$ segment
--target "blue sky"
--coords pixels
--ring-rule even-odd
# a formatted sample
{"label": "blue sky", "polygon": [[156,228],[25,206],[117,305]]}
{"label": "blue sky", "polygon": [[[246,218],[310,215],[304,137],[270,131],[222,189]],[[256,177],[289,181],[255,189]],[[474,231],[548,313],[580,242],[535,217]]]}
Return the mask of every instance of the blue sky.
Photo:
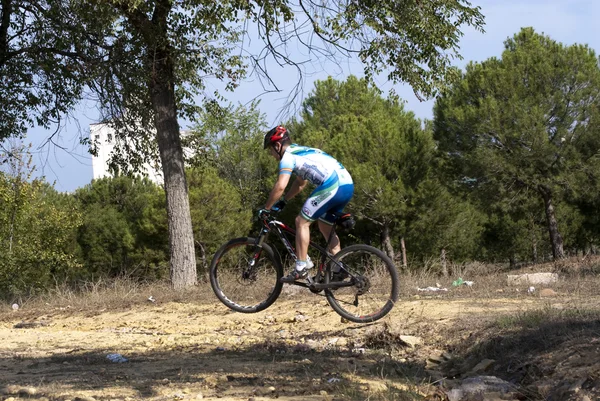
{"label": "blue sky", "polygon": [[[460,43],[463,60],[456,63],[460,68],[470,61],[482,61],[493,56],[501,56],[504,40],[518,32],[522,27],[531,26],[537,31],[566,44],[585,43],[600,53],[600,1],[594,0],[473,0],[471,4],[480,6],[486,19],[485,34],[470,28],[464,28],[464,36]],[[98,115],[92,101],[80,105],[72,118],[66,122],[57,142],[61,147],[51,146],[39,147],[51,133],[41,129],[31,129],[25,141],[33,143],[34,161],[38,170],[37,174],[45,176],[49,182],[54,182],[58,191],[72,191],[89,183],[92,177],[91,158],[84,147],[79,145],[80,137],[89,135],[89,123],[97,122]],[[272,68],[272,73],[282,92],[261,96],[260,110],[266,114],[269,126],[280,122],[282,109],[288,100],[288,95],[298,77],[292,68],[282,69]],[[331,76],[342,81],[350,72],[360,76],[361,66],[357,61],[348,61],[340,66],[328,65],[316,65],[304,81],[304,94],[310,92],[314,81]],[[421,119],[432,117],[433,100],[421,102],[415,97],[410,88],[404,85],[396,85],[395,90],[406,102],[406,109],[414,112]],[[251,101],[262,89],[257,80],[247,80],[233,93],[224,93],[232,103],[245,103]],[[382,80],[379,84],[385,91],[392,86]],[[290,115],[295,109],[284,109],[284,115]],[[296,98],[295,103],[300,105],[302,98]]]}

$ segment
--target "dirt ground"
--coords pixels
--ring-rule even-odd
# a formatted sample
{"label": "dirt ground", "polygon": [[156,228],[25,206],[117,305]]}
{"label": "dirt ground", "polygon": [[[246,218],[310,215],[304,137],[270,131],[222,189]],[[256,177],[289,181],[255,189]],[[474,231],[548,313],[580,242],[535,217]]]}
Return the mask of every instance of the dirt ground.
{"label": "dirt ground", "polygon": [[[212,296],[200,301],[165,301],[159,293],[138,295],[140,301],[101,309],[47,305],[0,310],[0,399],[73,400],[272,400],[444,400],[447,392],[466,378],[479,375],[495,376],[515,386],[510,395],[498,394],[496,399],[597,400],[600,386],[600,298],[587,293],[557,290],[548,296],[499,289],[484,296],[468,289],[445,293],[418,292],[414,288],[405,290],[401,300],[387,317],[378,323],[363,325],[343,322],[331,309],[324,298],[307,293],[285,294],[268,310],[255,314],[241,314],[229,310]],[[210,287],[204,285],[198,291],[210,293]],[[153,295],[154,303],[145,299]]]}

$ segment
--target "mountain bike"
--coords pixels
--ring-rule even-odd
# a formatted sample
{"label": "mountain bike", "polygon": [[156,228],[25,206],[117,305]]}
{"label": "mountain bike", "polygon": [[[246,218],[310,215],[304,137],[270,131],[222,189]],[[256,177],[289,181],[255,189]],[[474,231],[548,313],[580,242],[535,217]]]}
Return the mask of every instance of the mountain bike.
{"label": "mountain bike", "polygon": [[[305,279],[288,284],[307,288],[315,294],[323,293],[332,309],[347,320],[358,323],[372,322],[380,319],[390,312],[399,296],[399,282],[398,273],[391,259],[381,250],[366,244],[349,245],[333,256],[328,250],[337,228],[351,229],[354,225],[354,220],[350,214],[338,213],[325,247],[310,241],[308,254],[319,255],[315,260],[316,272]],[[211,262],[209,275],[212,288],[219,300],[232,310],[244,313],[253,313],[261,311],[272,305],[281,294],[283,284],[280,280],[283,275],[282,257],[276,249],[266,242],[270,233],[275,233],[284,246],[284,253],[291,257],[287,259],[295,262],[296,256],[290,237],[295,237],[296,231],[275,218],[275,215],[263,215],[261,219],[262,227],[257,238],[245,237],[231,240],[218,249]]]}

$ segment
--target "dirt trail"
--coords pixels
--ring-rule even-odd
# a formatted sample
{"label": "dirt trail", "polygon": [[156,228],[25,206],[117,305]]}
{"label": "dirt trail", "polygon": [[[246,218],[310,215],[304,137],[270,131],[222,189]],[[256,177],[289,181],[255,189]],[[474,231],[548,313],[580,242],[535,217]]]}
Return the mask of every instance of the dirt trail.
{"label": "dirt trail", "polygon": [[[444,329],[477,316],[484,318],[540,307],[550,301],[534,297],[517,299],[500,298],[484,299],[410,298],[397,304],[389,316],[376,324],[362,325],[343,323],[322,297],[283,297],[265,312],[247,315],[232,312],[216,301],[204,304],[161,302],[159,295],[156,302],[137,305],[126,311],[77,311],[66,308],[32,312],[24,308],[6,315],[0,323],[0,399],[75,400],[163,400],[184,399],[263,400],[277,398],[281,400],[404,399],[420,399],[432,389],[426,367],[427,352],[445,349],[448,339],[443,337]],[[371,353],[364,340],[387,324],[388,329],[400,334],[418,336],[424,341],[416,349],[408,348],[406,357],[390,363],[389,359]],[[108,354],[121,354],[128,362],[117,363],[107,360]],[[563,298],[551,302],[559,307]]]}

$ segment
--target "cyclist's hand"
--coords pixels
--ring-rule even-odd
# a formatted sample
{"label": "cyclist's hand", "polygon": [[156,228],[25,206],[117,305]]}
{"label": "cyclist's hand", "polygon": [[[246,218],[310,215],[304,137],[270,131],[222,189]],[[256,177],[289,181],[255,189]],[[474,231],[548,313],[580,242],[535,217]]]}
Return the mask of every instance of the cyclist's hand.
{"label": "cyclist's hand", "polygon": [[285,199],[281,199],[275,203],[271,209],[271,210],[275,212],[279,212],[286,206],[287,202]]}
{"label": "cyclist's hand", "polygon": [[266,220],[270,215],[270,210],[265,209],[261,209],[258,211],[258,215],[259,219],[264,220]]}

